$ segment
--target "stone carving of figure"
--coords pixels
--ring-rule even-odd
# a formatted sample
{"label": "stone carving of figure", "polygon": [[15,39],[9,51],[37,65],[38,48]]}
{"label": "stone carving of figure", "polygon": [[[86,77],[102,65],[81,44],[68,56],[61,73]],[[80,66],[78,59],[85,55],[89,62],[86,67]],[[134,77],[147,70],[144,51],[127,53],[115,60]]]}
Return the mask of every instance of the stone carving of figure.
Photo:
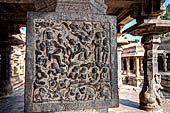
{"label": "stone carving of figure", "polygon": [[54,31],[50,29],[46,29],[48,30],[45,30],[43,34],[43,38],[52,39],[54,39]]}
{"label": "stone carving of figure", "polygon": [[100,62],[101,58],[100,59],[101,55],[100,56],[101,52],[101,48],[102,36],[101,32],[96,32],[95,37],[95,39],[93,43],[94,43],[95,47],[95,58],[96,62]]}
{"label": "stone carving of figure", "polygon": [[104,63],[106,63],[107,62],[109,53],[108,40],[106,37],[103,41],[103,57],[102,58]]}
{"label": "stone carving of figure", "polygon": [[162,101],[163,95],[162,97],[161,89],[163,89],[163,87],[161,85],[161,75],[158,73],[156,73],[154,77],[155,79],[155,84],[156,82],[155,86],[155,89],[154,94],[155,92],[156,100],[157,100],[159,105],[161,106],[162,105]]}
{"label": "stone carving of figure", "polygon": [[144,104],[148,104],[153,105],[157,104],[161,106],[162,104],[162,99],[163,97],[161,92],[162,86],[160,85],[161,81],[161,77],[159,73],[156,73],[153,77],[153,79],[149,81],[149,85],[150,84],[147,91],[144,93],[144,99],[143,97],[140,101]]}
{"label": "stone carving of figure", "polygon": [[109,80],[108,70],[105,66],[102,70],[101,76],[101,80],[105,81],[109,81],[110,79]]}
{"label": "stone carving of figure", "polygon": [[91,74],[90,79],[91,84],[93,84],[97,83],[100,77],[99,73],[99,69],[97,67],[93,67],[92,70]]}
{"label": "stone carving of figure", "polygon": [[53,30],[48,29],[44,31],[43,34],[43,39],[46,41],[41,42],[40,45],[40,50],[43,51],[45,50],[45,46],[46,48],[46,53],[48,57],[48,60],[52,61],[51,60],[52,54],[54,51],[53,52],[54,48],[53,50],[54,45],[51,39],[54,39],[54,34]]}

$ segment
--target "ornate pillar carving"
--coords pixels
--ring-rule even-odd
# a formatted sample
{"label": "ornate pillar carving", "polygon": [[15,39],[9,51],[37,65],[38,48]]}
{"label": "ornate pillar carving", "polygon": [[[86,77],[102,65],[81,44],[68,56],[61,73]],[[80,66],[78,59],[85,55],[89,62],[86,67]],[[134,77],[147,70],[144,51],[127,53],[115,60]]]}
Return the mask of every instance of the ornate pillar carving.
{"label": "ornate pillar carving", "polygon": [[[28,37],[27,43],[26,70],[25,108],[25,112],[35,112],[58,111],[61,113],[61,111],[66,111],[66,113],[78,112],[83,113],[89,112],[90,113],[107,113],[107,108],[116,106],[117,108],[118,104],[117,85],[117,42],[112,40],[116,39],[116,33],[117,32],[113,33],[113,27],[116,31],[116,20],[113,22],[110,16],[105,15],[107,9],[104,4],[104,0],[57,0],[56,8],[55,13],[40,13],[42,12],[34,13],[30,12],[27,19],[28,23],[27,27],[28,31],[27,35]],[[109,83],[107,90],[104,86],[107,85],[102,83],[106,81]],[[114,100],[104,99],[110,97],[106,95],[114,95],[109,98],[117,98]],[[95,97],[96,91],[99,91],[101,89],[102,90],[97,97]],[[50,11],[50,5],[47,10],[42,8],[41,11]],[[36,0],[39,3],[43,2],[45,6],[46,1]],[[33,74],[39,75],[32,79]],[[102,108],[102,112],[99,110],[95,110],[98,108]],[[110,83],[115,78],[115,82]],[[90,94],[89,98],[86,91]],[[110,69],[110,66],[113,66],[113,69]],[[101,83],[103,85],[94,85]],[[75,86],[79,84],[80,88]],[[87,84],[93,86],[91,87],[87,86]],[[34,32],[33,28],[34,29],[38,32]],[[106,90],[106,93],[101,94]],[[111,53],[114,55],[110,57]],[[103,97],[100,99],[99,95]],[[34,23],[37,26],[33,26]],[[31,65],[37,65],[35,67]],[[107,69],[103,68],[107,66]],[[111,76],[114,71],[113,76]],[[37,87],[32,87],[36,85]],[[112,50],[109,48],[113,48]],[[108,62],[110,63],[108,66]],[[44,85],[40,87],[40,85]],[[94,86],[94,90],[92,87]],[[91,107],[92,111],[90,109]]]}
{"label": "ornate pillar carving", "polygon": [[140,65],[139,63],[140,67],[140,72],[142,76],[144,72],[143,71],[143,57],[140,57],[139,60]]}
{"label": "ornate pillar carving", "polygon": [[122,73],[123,73],[125,69],[124,68],[124,57],[122,57],[121,60],[121,67]]}
{"label": "ornate pillar carving", "polygon": [[161,82],[161,77],[159,73],[158,75],[158,64],[157,59],[158,55],[157,53],[157,49],[159,46],[160,40],[159,35],[144,35],[142,39],[142,43],[144,44],[145,53],[144,60],[144,84],[142,90],[139,95],[140,101],[140,108],[149,111],[161,111],[162,101],[162,95],[160,91],[161,87],[162,88],[160,84]]}
{"label": "ornate pillar carving", "polygon": [[169,57],[165,56],[168,54],[165,52],[164,52],[162,57],[163,59],[163,64],[164,68],[163,66],[163,71],[166,72],[168,71],[167,66],[167,58]]}
{"label": "ornate pillar carving", "polygon": [[118,87],[120,88],[122,85],[122,79],[121,74],[122,70],[122,66],[121,63],[122,65],[121,56],[123,49],[120,47],[118,47],[117,50],[118,64]]}
{"label": "ornate pillar carving", "polygon": [[0,75],[0,96],[4,96],[8,95],[12,93],[12,88],[10,79],[11,75],[10,69],[11,71],[10,62],[10,55],[12,50],[11,46],[7,44],[2,44],[0,41],[0,53],[1,57],[0,61],[1,59],[0,63],[1,61],[0,66],[1,64],[0,69],[1,67],[0,72],[1,70]]}
{"label": "ornate pillar carving", "polygon": [[136,77],[139,78],[140,77],[139,64],[139,57],[136,57],[136,69],[135,67],[136,71]]}
{"label": "ornate pillar carving", "polygon": [[130,72],[130,57],[127,57],[126,60],[126,75],[129,76]]}

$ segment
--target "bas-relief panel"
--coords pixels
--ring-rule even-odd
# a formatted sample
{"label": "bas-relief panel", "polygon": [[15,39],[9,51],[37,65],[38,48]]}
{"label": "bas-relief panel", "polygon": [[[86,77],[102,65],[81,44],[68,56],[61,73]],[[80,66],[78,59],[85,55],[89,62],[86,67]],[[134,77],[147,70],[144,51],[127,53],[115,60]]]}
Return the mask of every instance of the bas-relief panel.
{"label": "bas-relief panel", "polygon": [[87,22],[79,21],[60,21],[40,19],[34,19],[35,37],[36,42],[35,47],[35,66],[36,70],[33,82],[33,99],[34,103],[53,102],[59,103],[62,102],[90,101],[91,100],[103,100],[112,99],[111,84],[110,49],[110,40],[109,31],[110,27],[109,23],[105,22],[85,21]]}

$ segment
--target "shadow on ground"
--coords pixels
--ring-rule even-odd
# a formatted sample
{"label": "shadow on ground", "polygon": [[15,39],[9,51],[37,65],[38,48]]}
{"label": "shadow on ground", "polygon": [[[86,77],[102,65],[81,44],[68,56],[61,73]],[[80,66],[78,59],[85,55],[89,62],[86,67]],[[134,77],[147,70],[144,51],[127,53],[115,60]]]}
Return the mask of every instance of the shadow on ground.
{"label": "shadow on ground", "polygon": [[139,106],[139,103],[131,101],[131,100],[124,99],[120,99],[120,104],[121,104],[128,107],[137,108],[138,110]]}

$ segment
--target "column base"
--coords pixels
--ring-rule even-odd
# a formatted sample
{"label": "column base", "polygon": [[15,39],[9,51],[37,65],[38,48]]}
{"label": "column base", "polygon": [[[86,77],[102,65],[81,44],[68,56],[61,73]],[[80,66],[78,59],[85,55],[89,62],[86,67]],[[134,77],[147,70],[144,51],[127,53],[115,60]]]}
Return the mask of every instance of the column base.
{"label": "column base", "polygon": [[58,112],[54,112],[56,113],[108,113],[108,109],[86,109],[84,110],[68,111]]}
{"label": "column base", "polygon": [[[69,111],[55,112],[54,113],[108,113],[108,109],[86,109],[84,110],[77,110]],[[53,113],[54,112],[47,112],[49,113]],[[38,112],[41,113],[42,113],[42,112]],[[44,113],[45,112],[43,112],[43,113]]]}
{"label": "column base", "polygon": [[148,104],[146,105],[140,105],[139,108],[146,111],[154,113],[164,113],[162,108],[161,107],[157,105]]}
{"label": "column base", "polygon": [[0,97],[5,96],[11,95],[12,93],[12,87],[9,81],[5,80],[7,81],[0,81]]}

